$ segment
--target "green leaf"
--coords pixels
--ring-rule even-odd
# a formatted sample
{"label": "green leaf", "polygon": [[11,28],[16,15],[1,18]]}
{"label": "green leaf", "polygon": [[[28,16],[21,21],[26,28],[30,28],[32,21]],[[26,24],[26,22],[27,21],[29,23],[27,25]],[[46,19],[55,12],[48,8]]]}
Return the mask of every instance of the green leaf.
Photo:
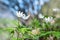
{"label": "green leaf", "polygon": [[4,28],[3,30],[9,32],[11,32],[15,30],[15,28],[9,27],[8,28]]}

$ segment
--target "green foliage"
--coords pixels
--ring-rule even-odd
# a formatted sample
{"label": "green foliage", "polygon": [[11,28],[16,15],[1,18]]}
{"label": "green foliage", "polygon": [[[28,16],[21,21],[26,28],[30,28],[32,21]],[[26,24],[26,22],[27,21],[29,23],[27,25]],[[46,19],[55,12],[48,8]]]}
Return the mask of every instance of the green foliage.
{"label": "green foliage", "polygon": [[[56,24],[52,25],[49,23],[44,22],[43,20],[42,21],[43,21],[42,23],[37,18],[34,18],[31,23],[31,25],[28,26],[27,28],[26,26],[22,25],[19,24],[18,21],[15,20],[9,21],[10,23],[15,24],[16,27],[6,27],[6,28],[0,28],[0,34],[2,31],[6,31],[10,33],[10,40],[24,40],[24,39],[32,39],[32,40],[38,40],[39,39],[39,37],[47,37],[52,34],[53,36],[58,38],[60,37],[60,32],[59,31],[56,31],[56,30],[59,30],[55,28],[55,29],[54,29],[54,27],[56,27]],[[39,34],[36,35],[32,34],[32,30],[37,29],[39,28]],[[15,39],[14,34],[16,32],[17,37]],[[57,22],[57,24],[60,24],[58,21],[56,21]],[[33,33],[36,32],[35,30]],[[59,19],[58,19],[59,20]],[[7,20],[6,21],[7,21]],[[53,29],[52,28],[53,28]],[[54,29],[54,30],[53,30]],[[55,30],[56,29],[56,30]],[[21,33],[21,34],[20,34]]]}
{"label": "green foliage", "polygon": [[40,23],[38,19],[34,18],[32,21],[31,25],[32,27],[36,27],[36,28],[40,27]]}

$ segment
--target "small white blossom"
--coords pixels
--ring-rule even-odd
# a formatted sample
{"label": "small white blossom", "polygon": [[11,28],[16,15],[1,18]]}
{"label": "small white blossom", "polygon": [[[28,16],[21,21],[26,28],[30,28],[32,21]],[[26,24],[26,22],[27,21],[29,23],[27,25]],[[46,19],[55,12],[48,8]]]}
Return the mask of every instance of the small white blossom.
{"label": "small white blossom", "polygon": [[51,17],[45,18],[47,17],[44,18],[45,22],[51,22],[53,19],[53,17]]}
{"label": "small white blossom", "polygon": [[45,17],[41,14],[39,14],[38,16],[39,18],[43,18]]}
{"label": "small white blossom", "polygon": [[54,8],[53,11],[56,11],[54,12],[59,11],[60,11],[60,9],[56,8]]}
{"label": "small white blossom", "polygon": [[21,17],[25,20],[26,20],[31,16],[29,15],[27,16]]}
{"label": "small white blossom", "polygon": [[30,16],[31,15],[26,16],[26,15],[22,13],[24,12],[19,12],[21,11],[17,12],[17,17],[21,17],[22,19],[27,20]]}
{"label": "small white blossom", "polygon": [[15,12],[17,13],[17,17],[22,17],[23,16],[23,12],[22,12],[18,11],[20,12]]}

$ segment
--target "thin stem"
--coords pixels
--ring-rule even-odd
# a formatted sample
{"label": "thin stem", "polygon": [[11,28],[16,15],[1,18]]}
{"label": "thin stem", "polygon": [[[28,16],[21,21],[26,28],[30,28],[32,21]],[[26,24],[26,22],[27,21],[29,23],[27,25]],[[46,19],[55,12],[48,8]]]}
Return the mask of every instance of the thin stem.
{"label": "thin stem", "polygon": [[17,29],[16,28],[17,36],[17,40],[19,40],[19,33]]}

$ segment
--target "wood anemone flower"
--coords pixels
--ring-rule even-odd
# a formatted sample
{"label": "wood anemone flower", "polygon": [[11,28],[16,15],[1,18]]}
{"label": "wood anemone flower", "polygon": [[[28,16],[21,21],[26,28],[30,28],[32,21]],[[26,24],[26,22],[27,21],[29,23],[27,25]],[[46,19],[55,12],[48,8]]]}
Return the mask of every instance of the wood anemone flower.
{"label": "wood anemone flower", "polygon": [[17,12],[17,17],[19,17],[23,19],[23,20],[27,20],[30,16],[31,15],[26,16],[26,15],[22,13],[24,12],[19,12],[21,11]]}

